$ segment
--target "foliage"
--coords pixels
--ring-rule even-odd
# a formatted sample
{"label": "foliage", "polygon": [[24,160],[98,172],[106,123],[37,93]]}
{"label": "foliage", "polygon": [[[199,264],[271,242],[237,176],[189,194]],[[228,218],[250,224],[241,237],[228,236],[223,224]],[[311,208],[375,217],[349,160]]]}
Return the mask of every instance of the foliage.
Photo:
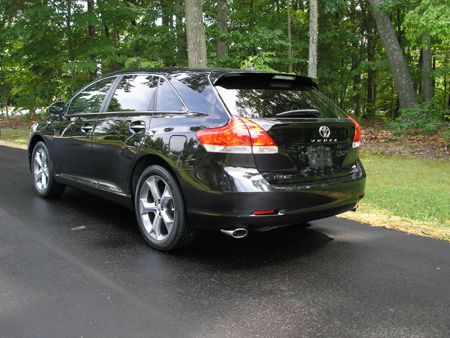
{"label": "foliage", "polygon": [[275,70],[268,65],[272,62],[274,55],[275,57],[275,53],[271,52],[261,52],[261,53],[254,56],[249,56],[248,58],[241,62],[241,69],[254,69],[259,71],[263,71],[276,72],[276,70]]}
{"label": "foliage", "polygon": [[407,37],[414,45],[422,46],[424,33],[428,34],[435,42],[439,42],[448,47],[450,44],[450,7],[448,1],[444,0],[421,0],[418,6],[415,7],[405,15],[405,19],[403,25]]}
{"label": "foliage", "polygon": [[[123,69],[138,69],[158,67],[182,67],[187,65],[186,32],[183,3],[179,0],[96,0],[92,9],[88,10],[87,2],[79,0],[57,1],[19,1],[5,0],[0,2],[0,105],[3,111],[8,106],[32,110],[47,106],[51,101],[68,98],[85,83],[102,74]],[[421,125],[427,131],[438,125],[439,114],[429,114],[427,106],[422,106],[413,111],[399,112],[397,92],[385,54],[366,0],[349,0],[343,1],[323,0],[319,2],[318,81],[320,88],[344,110],[369,118],[380,116],[387,119],[398,119],[398,128]],[[208,62],[209,66],[241,68],[254,65],[257,70],[288,72],[290,64],[296,74],[306,74],[308,54],[308,1],[291,0],[292,58],[288,59],[287,18],[287,0],[228,1],[228,33],[220,34],[217,28],[217,1],[204,0],[204,21],[207,38]],[[434,98],[432,103],[446,108],[449,102],[450,66],[450,8],[446,0],[384,0],[382,6],[389,14],[396,30],[418,95],[421,93],[421,49],[428,34],[432,41]],[[225,58],[216,59],[216,44],[218,39],[225,41],[228,51]],[[369,78],[375,79],[371,86]],[[369,92],[375,94],[370,99]]]}
{"label": "foliage", "polygon": [[431,100],[423,103],[416,107],[402,110],[400,117],[392,124],[393,132],[399,134],[409,131],[407,130],[415,130],[419,129],[424,131],[426,133],[431,133],[436,131],[443,125],[444,116],[449,115],[449,110],[442,106],[435,98]]}

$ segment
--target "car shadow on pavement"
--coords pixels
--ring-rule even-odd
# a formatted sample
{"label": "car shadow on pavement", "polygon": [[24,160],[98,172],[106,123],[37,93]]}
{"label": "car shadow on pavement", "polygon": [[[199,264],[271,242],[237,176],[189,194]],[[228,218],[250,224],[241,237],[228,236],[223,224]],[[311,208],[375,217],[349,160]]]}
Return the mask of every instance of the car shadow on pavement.
{"label": "car shadow on pavement", "polygon": [[[234,269],[254,267],[271,264],[275,264],[303,256],[308,256],[326,246],[333,238],[320,231],[309,228],[310,224],[306,223],[281,228],[265,232],[251,231],[245,239],[235,239],[216,231],[200,231],[194,243],[188,248],[162,255],[162,259],[200,262],[218,267]],[[84,219],[90,219],[88,228],[98,230],[103,234],[102,238],[93,239],[97,245],[106,246],[126,247],[135,246],[137,251],[147,250],[151,253],[159,254],[145,244],[141,236],[133,213],[128,209],[86,193],[69,189],[61,199],[52,202],[65,208],[69,208],[84,215]]]}
{"label": "car shadow on pavement", "polygon": [[202,232],[192,246],[172,254],[174,256],[182,256],[186,259],[191,259],[195,261],[199,261],[216,266],[227,267],[233,269],[257,267],[263,265],[275,264],[303,256],[307,256],[321,249],[334,239],[321,232],[306,227],[310,224],[299,224],[266,232],[250,232],[246,238],[240,239],[234,239],[217,232]]}

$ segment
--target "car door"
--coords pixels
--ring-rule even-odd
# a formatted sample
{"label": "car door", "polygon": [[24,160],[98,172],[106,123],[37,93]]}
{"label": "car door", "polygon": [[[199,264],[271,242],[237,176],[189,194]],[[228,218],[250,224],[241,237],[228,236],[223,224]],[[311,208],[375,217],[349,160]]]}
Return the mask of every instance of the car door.
{"label": "car door", "polygon": [[129,195],[127,178],[134,157],[137,152],[149,126],[155,103],[155,96],[159,77],[147,74],[131,74],[122,76],[110,97],[104,109],[97,117],[92,137],[92,149],[94,161],[95,178],[100,189],[121,195]]}
{"label": "car door", "polygon": [[58,176],[70,180],[86,184],[92,183],[93,173],[92,151],[91,142],[92,134],[96,117],[100,110],[116,78],[117,77],[109,77],[111,78],[101,79],[89,85],[83,89],[70,100],[66,112],[66,119],[61,122],[60,130],[59,134],[54,137],[55,165]]}

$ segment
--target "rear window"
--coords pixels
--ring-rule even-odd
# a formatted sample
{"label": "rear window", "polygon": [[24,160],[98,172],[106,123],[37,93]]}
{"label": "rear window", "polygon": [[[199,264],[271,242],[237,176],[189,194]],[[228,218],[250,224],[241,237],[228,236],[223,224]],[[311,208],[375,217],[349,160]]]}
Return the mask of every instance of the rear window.
{"label": "rear window", "polygon": [[254,77],[241,77],[233,81],[229,79],[216,83],[216,87],[224,103],[232,114],[248,118],[294,117],[299,118],[317,117],[326,118],[332,118],[345,117],[346,115],[341,109],[316,88],[310,85],[291,81],[275,80],[269,80],[265,79],[260,81]]}

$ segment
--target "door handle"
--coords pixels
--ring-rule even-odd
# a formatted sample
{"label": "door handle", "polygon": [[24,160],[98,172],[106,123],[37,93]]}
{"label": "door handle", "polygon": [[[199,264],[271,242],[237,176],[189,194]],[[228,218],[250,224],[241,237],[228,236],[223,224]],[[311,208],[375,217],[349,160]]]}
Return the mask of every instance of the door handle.
{"label": "door handle", "polygon": [[146,127],[146,123],[143,121],[135,121],[131,123],[130,122],[129,128],[130,132],[134,133],[138,133],[144,131],[145,131]]}
{"label": "door handle", "polygon": [[93,130],[93,125],[89,124],[85,123],[87,124],[85,124],[81,127],[81,131],[85,133],[89,133],[90,132]]}

